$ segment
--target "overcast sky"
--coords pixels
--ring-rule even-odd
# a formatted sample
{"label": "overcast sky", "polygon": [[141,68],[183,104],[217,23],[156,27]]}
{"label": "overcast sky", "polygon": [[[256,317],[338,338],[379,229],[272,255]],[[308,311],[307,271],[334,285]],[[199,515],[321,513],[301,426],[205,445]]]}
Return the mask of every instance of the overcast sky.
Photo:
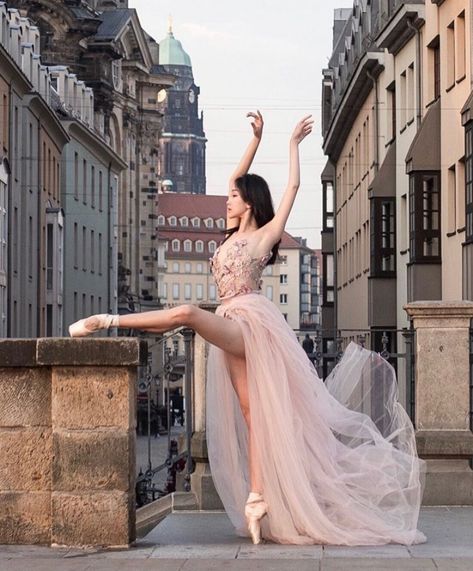
{"label": "overcast sky", "polygon": [[200,106],[204,113],[204,126],[207,138],[207,194],[226,194],[228,177],[251,137],[251,127],[245,116],[248,110],[261,109],[265,119],[265,134],[252,170],[268,179],[276,208],[287,181],[288,141],[294,125],[303,115],[312,113],[317,123],[310,140],[303,141],[301,148],[301,188],[286,229],[293,235],[307,237],[309,247],[320,248],[321,206],[320,174],[325,162],[321,147],[320,119],[321,71],[326,65],[331,52],[334,8],[352,7],[352,0],[331,1],[297,0],[290,2],[279,0],[239,0],[232,2],[217,2],[213,0],[129,0],[129,8],[136,8],[142,25],[158,42],[166,36],[168,16],[172,14],[174,34],[191,57],[195,82],[201,87]]}

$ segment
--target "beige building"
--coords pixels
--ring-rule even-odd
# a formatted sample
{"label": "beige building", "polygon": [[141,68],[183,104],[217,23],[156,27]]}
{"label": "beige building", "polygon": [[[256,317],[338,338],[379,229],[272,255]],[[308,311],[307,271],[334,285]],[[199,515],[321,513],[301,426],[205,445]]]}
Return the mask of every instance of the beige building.
{"label": "beige building", "polygon": [[[223,233],[226,223],[226,197],[184,194],[164,193],[158,198],[158,222],[160,251],[158,264],[161,270],[160,277],[160,296],[163,304],[167,307],[184,303],[218,303],[218,294],[215,283],[210,272],[209,260],[224,237]],[[305,328],[316,329],[319,320],[317,259],[313,251],[308,248],[304,242],[285,233],[280,248],[280,262],[265,269],[263,276],[262,293],[278,306],[292,328],[297,329]]]}

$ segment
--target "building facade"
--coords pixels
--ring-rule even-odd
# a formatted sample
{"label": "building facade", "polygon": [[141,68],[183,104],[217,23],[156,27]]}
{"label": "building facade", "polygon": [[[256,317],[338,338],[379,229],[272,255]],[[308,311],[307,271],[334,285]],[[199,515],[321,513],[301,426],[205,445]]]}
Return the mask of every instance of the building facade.
{"label": "building facade", "polygon": [[163,131],[160,140],[160,158],[159,165],[162,185],[165,190],[182,193],[206,194],[205,151],[206,140],[203,125],[203,113],[199,113],[199,99],[200,89],[194,82],[192,66],[190,57],[184,50],[181,43],[175,38],[170,24],[168,36],[159,43],[159,63],[167,73],[174,75],[177,79],[176,83],[169,89],[163,89],[157,95],[158,107],[163,114]]}
{"label": "building facade", "polygon": [[[223,231],[226,224],[226,196],[183,195],[169,192],[159,196],[158,218],[160,253],[160,265],[162,269],[160,288],[162,303],[167,307],[184,303],[218,303],[218,293],[210,271],[209,260],[224,237]],[[284,233],[279,250],[279,262],[266,267],[263,274],[262,294],[275,303],[293,329],[317,329],[319,322],[319,283],[317,257],[313,250],[309,249],[303,240]]]}

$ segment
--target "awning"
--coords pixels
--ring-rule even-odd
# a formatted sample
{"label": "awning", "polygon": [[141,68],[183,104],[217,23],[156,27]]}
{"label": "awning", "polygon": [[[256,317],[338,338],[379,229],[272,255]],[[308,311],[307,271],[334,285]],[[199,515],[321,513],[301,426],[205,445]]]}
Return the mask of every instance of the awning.
{"label": "awning", "polygon": [[473,91],[472,91],[467,100],[461,111],[462,125],[463,126],[464,126],[472,120],[473,120]]}
{"label": "awning", "polygon": [[440,170],[441,164],[440,141],[441,141],[440,124],[440,99],[430,106],[423,120],[421,125],[414,138],[406,157],[406,172],[409,173],[413,171],[436,171]]}
{"label": "awning", "polygon": [[396,197],[396,142],[394,141],[390,146],[387,152],[384,160],[382,164],[368,188],[369,198],[376,197]]}

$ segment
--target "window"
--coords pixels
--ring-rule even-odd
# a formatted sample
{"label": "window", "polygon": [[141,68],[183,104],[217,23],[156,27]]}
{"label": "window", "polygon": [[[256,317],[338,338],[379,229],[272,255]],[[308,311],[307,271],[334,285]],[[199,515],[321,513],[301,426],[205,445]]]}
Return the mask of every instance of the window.
{"label": "window", "polygon": [[192,217],[192,226],[195,227],[200,227],[200,219],[198,217],[194,217],[193,219]]}
{"label": "window", "polygon": [[99,238],[98,243],[98,249],[99,247],[98,254],[98,271],[99,275],[102,275],[103,267],[103,250],[102,233],[99,233],[98,238]]}
{"label": "window", "polygon": [[86,238],[86,227],[82,225],[82,268],[85,272],[86,268],[87,249]]}
{"label": "window", "polygon": [[188,226],[188,217],[184,216],[185,217],[181,217],[179,221],[181,226]]}
{"label": "window", "polygon": [[187,300],[191,300],[192,296],[192,287],[190,283],[186,283],[184,286],[184,299]]}
{"label": "window", "polygon": [[457,17],[456,38],[456,81],[458,82],[462,80],[465,76],[466,49],[465,36],[465,12],[463,12]]}
{"label": "window", "polygon": [[323,230],[333,229],[334,225],[334,188],[332,182],[323,182],[323,186],[322,190],[323,194]]}
{"label": "window", "polygon": [[199,262],[199,263],[196,264],[196,273],[202,274],[203,272],[203,264]]}
{"label": "window", "polygon": [[212,218],[208,218],[205,220],[205,224],[207,228],[213,228],[214,224],[214,223]]}
{"label": "window", "polygon": [[215,301],[216,299],[216,285],[214,284],[209,284],[209,298],[211,301]]}
{"label": "window", "polygon": [[448,184],[447,189],[447,234],[456,233],[456,171],[456,165],[452,165],[448,170],[447,181]]}
{"label": "window", "polygon": [[74,268],[78,269],[78,251],[79,247],[78,238],[78,224],[74,222],[74,236],[73,234],[74,244],[73,246],[74,250]]}
{"label": "window", "polygon": [[280,304],[287,304],[288,295],[286,293],[282,293],[281,295],[280,293]]}
{"label": "window", "polygon": [[79,159],[78,154],[76,151],[74,154],[74,197],[77,201],[79,198]]}
{"label": "window", "polygon": [[173,300],[179,300],[180,294],[180,290],[179,283],[173,283],[172,290],[172,294]]}
{"label": "window", "polygon": [[95,234],[94,230],[91,230],[90,254],[91,264],[91,272],[95,273]]}
{"label": "window", "polygon": [[186,261],[184,268],[184,273],[189,274],[191,273],[191,263],[187,262]]}
{"label": "window", "polygon": [[273,300],[273,286],[269,286],[271,285],[267,286],[266,285],[266,290],[265,294],[267,298],[271,301]]}
{"label": "window", "polygon": [[219,218],[217,221],[217,227],[220,229],[224,229],[225,227],[225,220],[223,218]]}
{"label": "window", "polygon": [[456,62],[455,61],[455,23],[453,20],[447,28],[447,67],[446,65],[447,73],[447,89],[451,88],[455,83],[455,76],[456,72],[455,67]]}
{"label": "window", "polygon": [[95,209],[95,168],[92,164],[91,169],[91,207]]}
{"label": "window", "polygon": [[210,241],[208,245],[209,251],[210,253],[214,253],[216,249],[216,242],[212,240],[213,241]]}
{"label": "window", "polygon": [[187,252],[191,252],[192,250],[192,244],[191,240],[185,240],[184,243],[184,251]]}
{"label": "window", "polygon": [[430,79],[428,89],[428,96],[430,101],[438,99],[440,95],[440,39],[437,35],[428,46],[428,76]]}
{"label": "window", "polygon": [[83,203],[86,204],[87,200],[87,163],[86,159],[83,159]]}
{"label": "window", "polygon": [[409,225],[410,243],[410,262],[440,261],[440,176],[438,172],[416,172],[410,175],[409,188],[409,205],[410,221]]}
{"label": "window", "polygon": [[413,62],[407,69],[407,116],[406,118],[408,123],[410,123],[414,120],[415,106],[414,97],[415,99],[415,91],[414,68]]}
{"label": "window", "polygon": [[161,285],[161,292],[160,297],[162,297],[165,299],[167,299],[168,295],[168,291],[167,283],[165,282],[163,282],[159,285]]}
{"label": "window", "polygon": [[407,87],[406,72],[404,71],[400,76],[400,94],[401,98],[400,105],[400,125],[401,131],[405,127],[407,120]]}
{"label": "window", "polygon": [[179,273],[180,269],[180,267],[179,262],[173,262],[173,273]]}
{"label": "window", "polygon": [[101,169],[99,172],[99,210],[102,211],[103,209],[103,173]]}
{"label": "window", "polygon": [[174,239],[173,241],[172,239],[172,251],[177,252],[181,251],[180,250],[180,242],[178,239]]}
{"label": "window", "polygon": [[466,203],[465,207],[466,211],[466,241],[471,243],[473,240],[473,122],[470,122],[466,128],[465,133],[465,189]]}
{"label": "window", "polygon": [[323,257],[323,305],[332,305],[334,302],[334,254],[324,254]]}
{"label": "window", "polygon": [[395,241],[396,237],[395,202],[395,198],[386,198],[376,197],[371,199],[370,239],[371,253],[371,276],[376,277],[395,277],[396,265]]}
{"label": "window", "polygon": [[197,240],[195,246],[196,252],[201,253],[202,253],[204,249],[204,245],[202,240]]}
{"label": "window", "polygon": [[174,216],[170,216],[172,217],[169,217],[168,221],[171,226],[176,226],[177,224],[177,218]]}
{"label": "window", "polygon": [[203,284],[197,284],[196,287],[196,296],[197,300],[203,300]]}
{"label": "window", "polygon": [[279,255],[279,263],[282,265],[287,265],[287,255]]}
{"label": "window", "polygon": [[165,224],[165,217],[163,215],[159,215],[158,218],[158,222],[157,222],[159,226],[164,226]]}
{"label": "window", "polygon": [[287,274],[281,274],[280,277],[280,284],[287,285],[288,281],[288,277]]}

